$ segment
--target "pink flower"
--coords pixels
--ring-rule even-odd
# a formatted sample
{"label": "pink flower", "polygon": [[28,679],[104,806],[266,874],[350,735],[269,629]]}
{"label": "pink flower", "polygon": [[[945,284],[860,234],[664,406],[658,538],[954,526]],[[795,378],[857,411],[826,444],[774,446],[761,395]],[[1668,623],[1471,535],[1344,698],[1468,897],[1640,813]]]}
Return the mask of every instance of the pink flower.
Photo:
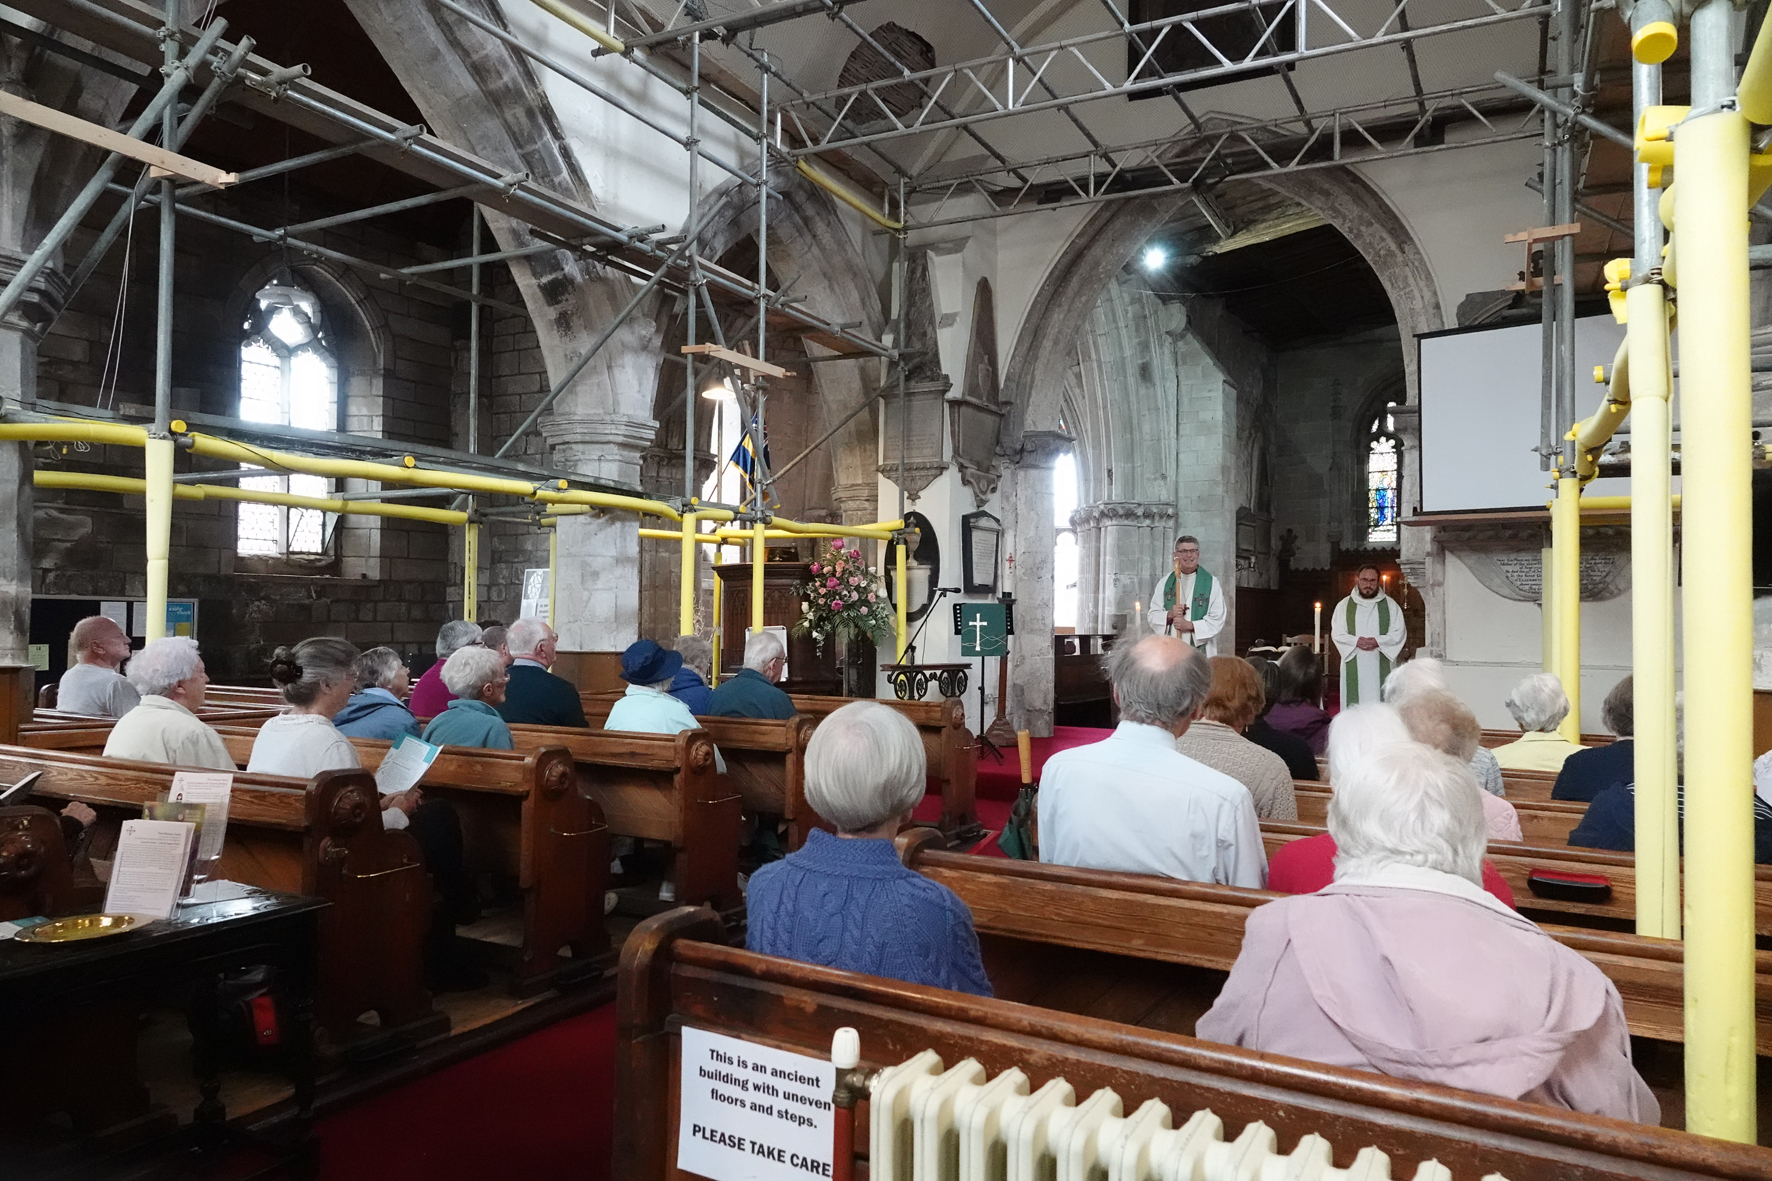
{"label": "pink flower", "polygon": [[827,588],[834,589],[839,585],[839,580],[833,577],[832,578],[828,578],[826,584]]}
{"label": "pink flower", "polygon": [[814,561],[809,568],[811,573],[816,574],[820,572],[820,564]]}
{"label": "pink flower", "polygon": [[868,596],[868,601],[871,603],[876,601],[877,597],[875,593],[870,592]]}
{"label": "pink flower", "polygon": [[834,550],[840,551],[844,549],[844,541],[840,538],[832,540],[831,547]]}

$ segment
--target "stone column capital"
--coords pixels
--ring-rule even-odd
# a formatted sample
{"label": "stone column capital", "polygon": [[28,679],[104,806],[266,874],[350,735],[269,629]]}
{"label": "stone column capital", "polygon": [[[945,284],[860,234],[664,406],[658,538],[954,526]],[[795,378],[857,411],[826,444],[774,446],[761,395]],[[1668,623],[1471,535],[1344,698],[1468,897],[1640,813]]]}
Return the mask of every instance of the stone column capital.
{"label": "stone column capital", "polygon": [[1063,431],[1029,430],[1022,433],[1020,450],[1016,459],[1016,466],[1023,468],[1052,468],[1059,456],[1071,449],[1075,441],[1075,437]]}
{"label": "stone column capital", "polygon": [[610,413],[606,414],[552,415],[542,419],[541,431],[555,451],[555,465],[591,478],[639,487],[642,460],[656,437],[658,425],[654,418]]}
{"label": "stone column capital", "polygon": [[[44,268],[31,282],[24,295],[0,323],[0,327],[25,333],[34,342],[39,341],[64,306],[69,293],[68,279],[59,267],[53,265]],[[6,286],[17,275],[28,255],[0,245],[0,288]]]}

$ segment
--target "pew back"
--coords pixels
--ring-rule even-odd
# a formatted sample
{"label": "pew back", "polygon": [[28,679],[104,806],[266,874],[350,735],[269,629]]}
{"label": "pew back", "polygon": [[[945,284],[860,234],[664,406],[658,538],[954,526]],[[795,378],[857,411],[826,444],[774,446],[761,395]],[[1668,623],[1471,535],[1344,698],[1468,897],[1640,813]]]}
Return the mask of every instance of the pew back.
{"label": "pew back", "polygon": [[[725,946],[717,915],[686,908],[642,922],[624,947],[619,985],[614,1175],[633,1181],[661,1181],[686,1176],[675,1168],[681,1028],[688,1025],[825,1059],[837,1028],[852,1027],[860,1033],[862,1066],[875,1070],[933,1048],[949,1066],[973,1057],[991,1077],[1018,1066],[1036,1087],[1057,1076],[1069,1081],[1079,1097],[1110,1086],[1133,1108],[1154,1097],[1180,1116],[1208,1107],[1224,1120],[1229,1135],[1256,1120],[1265,1121],[1288,1147],[1313,1132],[1330,1140],[1341,1163],[1369,1144],[1391,1157],[1391,1177],[1412,1177],[1420,1163],[1437,1159],[1462,1181],[1499,1173],[1513,1181],[1630,1181],[1679,1176],[1743,1178],[1768,1176],[1767,1155],[1759,1149],[1200,1042],[1194,1039],[776,959]],[[866,1103],[857,1111],[857,1143],[867,1143]]]}

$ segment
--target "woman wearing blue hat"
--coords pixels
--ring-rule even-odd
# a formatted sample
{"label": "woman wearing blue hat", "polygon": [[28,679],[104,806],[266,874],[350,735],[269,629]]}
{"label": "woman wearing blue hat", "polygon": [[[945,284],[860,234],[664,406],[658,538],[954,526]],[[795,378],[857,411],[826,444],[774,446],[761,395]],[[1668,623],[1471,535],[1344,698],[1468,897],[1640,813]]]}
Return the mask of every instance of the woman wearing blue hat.
{"label": "woman wearing blue hat", "polygon": [[[699,724],[687,705],[668,692],[683,662],[681,654],[663,647],[651,639],[640,639],[624,650],[620,675],[628,684],[625,695],[614,704],[604,724],[604,730],[670,734],[698,728]],[[716,770],[722,774],[727,769],[716,748]]]}

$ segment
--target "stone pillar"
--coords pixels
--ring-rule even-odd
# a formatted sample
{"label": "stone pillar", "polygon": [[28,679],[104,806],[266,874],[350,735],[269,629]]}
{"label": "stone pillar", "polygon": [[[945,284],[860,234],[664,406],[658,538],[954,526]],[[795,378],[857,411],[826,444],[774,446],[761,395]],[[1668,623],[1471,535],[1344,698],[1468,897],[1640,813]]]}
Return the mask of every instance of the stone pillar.
{"label": "stone pillar", "polygon": [[836,523],[851,526],[868,524],[885,519],[891,510],[881,510],[880,485],[872,470],[868,470],[866,479],[851,483],[839,483],[833,488],[832,500],[838,519]]}
{"label": "stone pillar", "polygon": [[1022,445],[1015,469],[1016,514],[1013,551],[1016,556],[1015,601],[1017,636],[1013,642],[1010,664],[1010,718],[1018,729],[1027,729],[1036,737],[1051,737],[1053,727],[1054,691],[1053,627],[1055,526],[1053,512],[1053,469],[1057,458],[1072,447],[1074,439],[1061,431],[1023,431]]}
{"label": "stone pillar", "polygon": [[[30,443],[0,443],[0,489],[8,493],[0,502],[0,663],[24,662],[27,656],[34,567],[32,457]],[[65,282],[58,268],[44,270],[22,300],[0,324],[0,396],[31,406],[37,394],[38,344],[43,327],[59,309],[65,294]],[[0,286],[4,286],[16,273],[25,256],[16,251],[0,247]]]}
{"label": "stone pillar", "polygon": [[1102,598],[1102,532],[1101,505],[1080,507],[1071,514],[1071,525],[1077,539],[1079,577],[1077,629],[1079,633],[1091,634],[1105,631]]}
{"label": "stone pillar", "polygon": [[[630,512],[610,511],[564,517],[558,524],[555,624],[564,651],[620,650],[639,637],[639,518]],[[642,458],[657,432],[654,420],[617,414],[549,417],[541,427],[554,450],[554,465],[590,478],[639,486]]]}

